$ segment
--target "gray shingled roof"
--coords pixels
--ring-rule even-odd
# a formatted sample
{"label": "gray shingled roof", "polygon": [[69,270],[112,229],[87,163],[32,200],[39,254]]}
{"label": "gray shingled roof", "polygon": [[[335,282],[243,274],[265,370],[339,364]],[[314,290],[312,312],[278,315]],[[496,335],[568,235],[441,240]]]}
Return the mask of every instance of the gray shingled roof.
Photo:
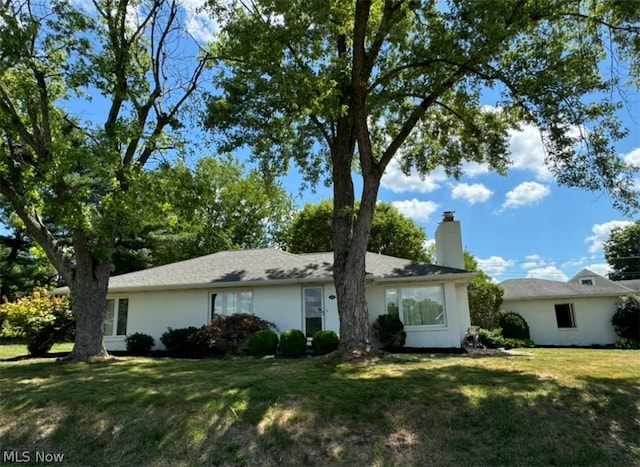
{"label": "gray shingled roof", "polygon": [[[111,277],[109,284],[110,292],[141,290],[163,290],[210,287],[215,284],[219,286],[229,286],[249,283],[258,284],[297,282],[328,282],[332,280],[333,253],[324,253],[297,255],[274,249],[254,249],[248,250],[226,251],[131,273]],[[383,255],[367,253],[367,272],[374,278],[381,279],[404,278],[408,279],[415,278],[433,279],[446,277],[471,278],[475,274],[462,270],[425,264]]]}
{"label": "gray shingled roof", "polygon": [[640,292],[640,279],[634,279],[632,280],[623,280],[615,282],[634,291],[639,292]]}
{"label": "gray shingled roof", "polygon": [[503,301],[549,298],[571,298],[586,297],[619,296],[625,295],[631,292],[629,288],[616,284],[605,286],[595,286],[541,279],[525,278],[527,279],[512,279],[501,282],[504,292]]}

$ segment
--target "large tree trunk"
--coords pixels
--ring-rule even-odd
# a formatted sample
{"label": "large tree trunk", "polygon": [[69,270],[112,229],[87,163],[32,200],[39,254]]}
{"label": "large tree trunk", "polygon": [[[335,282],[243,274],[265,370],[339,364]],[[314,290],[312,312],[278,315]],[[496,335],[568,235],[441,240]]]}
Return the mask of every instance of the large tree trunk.
{"label": "large tree trunk", "polygon": [[71,301],[73,313],[76,321],[76,330],[74,346],[72,351],[68,358],[72,360],[83,361],[97,357],[107,357],[108,353],[103,342],[104,333],[103,329],[106,311],[106,300],[110,275],[111,257],[96,259],[88,248],[83,247],[83,241],[77,234],[75,238],[76,267],[73,280],[69,285],[71,292]]}

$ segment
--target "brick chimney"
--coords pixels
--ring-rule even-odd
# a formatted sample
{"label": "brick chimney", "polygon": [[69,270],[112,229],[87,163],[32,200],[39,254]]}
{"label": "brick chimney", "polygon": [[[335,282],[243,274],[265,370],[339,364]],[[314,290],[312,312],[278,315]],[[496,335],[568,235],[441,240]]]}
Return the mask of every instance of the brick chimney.
{"label": "brick chimney", "polygon": [[465,269],[462,242],[460,222],[455,220],[453,211],[445,211],[443,214],[443,220],[439,223],[435,233],[436,255],[436,264],[442,266],[460,269]]}

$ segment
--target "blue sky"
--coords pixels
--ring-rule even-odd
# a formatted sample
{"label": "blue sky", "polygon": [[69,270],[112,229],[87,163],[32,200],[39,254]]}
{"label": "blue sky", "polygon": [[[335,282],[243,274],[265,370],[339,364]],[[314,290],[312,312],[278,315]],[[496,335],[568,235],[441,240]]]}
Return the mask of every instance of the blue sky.
{"label": "blue sky", "polygon": [[[499,281],[510,278],[531,277],[566,280],[586,267],[600,274],[606,274],[607,266],[601,247],[613,227],[626,225],[639,218],[628,219],[614,209],[606,195],[558,186],[544,166],[544,154],[537,129],[526,127],[511,134],[510,147],[513,166],[506,177],[487,172],[485,167],[475,164],[466,166],[461,180],[449,179],[438,169],[422,180],[415,174],[407,176],[401,173],[396,162],[390,164],[382,181],[379,199],[394,204],[400,211],[426,230],[428,238],[432,239],[443,210],[453,210],[462,225],[464,246],[475,256],[484,271]],[[618,144],[618,153],[628,162],[640,166],[640,92],[627,95],[628,103],[619,115],[629,129],[629,136]],[[212,38],[218,28],[200,8],[205,0],[182,0],[186,27],[192,38],[203,44]],[[300,181],[295,172],[284,181],[285,188],[298,197],[299,205],[331,197],[331,190],[323,186],[300,193]],[[72,0],[75,4],[89,10],[93,7],[88,0]]]}

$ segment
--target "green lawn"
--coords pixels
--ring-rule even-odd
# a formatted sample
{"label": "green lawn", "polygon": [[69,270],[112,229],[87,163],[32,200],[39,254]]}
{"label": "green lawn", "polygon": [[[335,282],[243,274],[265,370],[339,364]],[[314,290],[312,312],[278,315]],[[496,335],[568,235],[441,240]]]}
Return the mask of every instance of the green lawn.
{"label": "green lawn", "polygon": [[3,454],[16,452],[63,454],[66,465],[375,465],[545,465],[583,465],[640,466],[640,351],[561,349],[529,349],[517,356],[472,357],[464,355],[399,355],[366,362],[323,358],[285,359],[189,360],[135,358],[117,358],[91,363],[58,363],[52,359],[0,361],[0,444]]}

